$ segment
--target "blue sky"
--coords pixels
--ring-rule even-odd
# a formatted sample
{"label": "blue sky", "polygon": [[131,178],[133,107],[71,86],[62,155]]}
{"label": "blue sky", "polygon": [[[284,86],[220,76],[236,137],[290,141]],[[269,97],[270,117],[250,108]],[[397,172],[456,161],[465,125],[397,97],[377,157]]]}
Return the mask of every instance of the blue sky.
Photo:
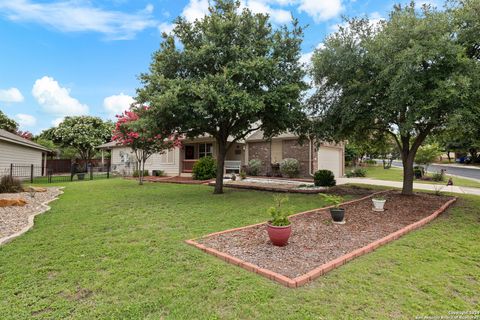
{"label": "blue sky", "polygon": [[[204,16],[208,4],[207,0],[150,1],[138,0],[114,0],[110,1],[80,0],[0,0],[0,109],[21,124],[21,129],[37,133],[56,124],[65,116],[85,114],[94,115],[108,119],[124,110],[131,102],[139,83],[137,79],[138,74],[147,71],[153,52],[158,49],[161,38],[161,31],[170,31],[172,22],[179,14],[190,20]],[[308,24],[303,45],[304,61],[308,60],[312,52],[341,21],[341,15],[351,16],[366,15],[373,19],[385,18],[395,1],[329,0],[243,0],[243,4],[253,11],[270,13],[274,24],[279,25],[288,21],[291,13],[304,25]]]}

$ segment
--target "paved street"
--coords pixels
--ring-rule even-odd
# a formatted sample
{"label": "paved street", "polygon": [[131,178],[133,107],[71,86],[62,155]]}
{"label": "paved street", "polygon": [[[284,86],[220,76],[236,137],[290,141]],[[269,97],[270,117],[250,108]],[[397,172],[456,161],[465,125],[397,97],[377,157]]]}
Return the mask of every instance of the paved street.
{"label": "paved street", "polygon": [[[457,165],[453,165],[444,164],[440,165],[430,165],[428,168],[429,172],[432,172],[439,171],[442,169],[447,169],[446,173],[449,174],[463,177],[476,179],[480,179],[480,168],[472,168],[460,167]],[[393,164],[395,166],[402,167],[402,162],[400,161],[394,161]]]}

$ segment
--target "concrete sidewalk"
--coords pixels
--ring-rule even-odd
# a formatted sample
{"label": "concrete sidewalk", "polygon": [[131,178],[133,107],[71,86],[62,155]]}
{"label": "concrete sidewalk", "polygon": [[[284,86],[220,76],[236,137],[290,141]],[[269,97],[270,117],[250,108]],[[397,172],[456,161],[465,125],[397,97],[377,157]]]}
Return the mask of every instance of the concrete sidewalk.
{"label": "concrete sidewalk", "polygon": [[[414,183],[413,185],[414,189],[421,190],[431,191],[435,191],[439,189],[443,192],[449,192],[454,193],[475,195],[480,196],[480,188],[463,187],[455,186],[447,186],[444,184],[436,184],[438,185],[430,184]],[[348,184],[348,183],[355,184],[363,184],[381,186],[393,187],[398,188],[402,188],[403,184],[402,182],[391,181],[381,180],[366,178],[337,178],[337,185]]]}

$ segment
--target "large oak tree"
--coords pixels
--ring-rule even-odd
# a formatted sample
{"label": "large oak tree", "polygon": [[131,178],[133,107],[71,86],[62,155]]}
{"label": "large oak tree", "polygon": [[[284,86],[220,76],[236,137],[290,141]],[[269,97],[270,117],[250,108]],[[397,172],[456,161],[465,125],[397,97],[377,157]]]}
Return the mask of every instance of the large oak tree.
{"label": "large oak tree", "polygon": [[168,128],[173,132],[181,133],[191,137],[208,134],[216,140],[217,148],[217,169],[215,193],[223,193],[224,162],[226,154],[233,144],[243,139],[254,130],[261,129],[269,136],[291,129],[295,129],[304,115],[301,106],[301,94],[306,88],[303,78],[305,73],[299,60],[301,53],[300,48],[303,32],[294,20],[290,28],[286,26],[275,28],[270,24],[268,14],[254,14],[248,9],[241,10],[239,1],[222,0],[214,3],[209,9],[209,14],[202,19],[190,22],[178,17],[172,34],[165,34],[159,50],[154,54],[149,73],[140,76],[144,86],[138,90],[137,102],[150,105],[152,123],[163,131]]}
{"label": "large oak tree", "polygon": [[316,51],[313,57],[313,75],[317,88],[316,93],[311,99],[313,111],[319,116],[315,128],[320,137],[338,140],[354,136],[359,139],[366,139],[376,135],[389,134],[395,141],[401,154],[404,169],[403,186],[403,194],[410,195],[413,191],[413,168],[416,151],[429,135],[443,129],[449,117],[463,108],[472,107],[468,102],[473,90],[472,80],[478,66],[468,56],[466,47],[458,40],[458,25],[452,17],[452,11],[438,11],[426,5],[419,11],[413,2],[406,6],[395,6],[387,20],[376,25],[366,19],[353,19],[326,40],[324,48]]}

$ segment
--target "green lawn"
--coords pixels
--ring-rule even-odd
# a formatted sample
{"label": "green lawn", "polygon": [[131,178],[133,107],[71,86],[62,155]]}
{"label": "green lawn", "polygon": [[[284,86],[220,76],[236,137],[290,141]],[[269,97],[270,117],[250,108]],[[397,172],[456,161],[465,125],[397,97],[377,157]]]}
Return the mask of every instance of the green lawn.
{"label": "green lawn", "polygon": [[[381,180],[398,181],[403,181],[403,169],[393,167],[389,169],[383,169],[383,166],[371,166],[363,168],[367,170],[367,178],[377,179]],[[455,186],[471,187],[475,187],[480,188],[480,183],[472,180],[456,177],[452,177]],[[439,184],[439,182],[419,180],[414,181],[420,183],[435,184]],[[441,184],[446,184],[446,180],[445,182],[440,182]],[[352,168],[348,168],[345,170],[349,170]],[[447,174],[447,180],[449,177]]]}
{"label": "green lawn", "polygon": [[[369,254],[359,258],[299,289],[289,289],[267,279],[222,261],[185,244],[184,240],[213,232],[266,220],[265,210],[272,202],[272,193],[253,191],[229,190],[223,195],[213,195],[210,187],[199,185],[149,184],[138,186],[135,181],[115,179],[69,183],[60,199],[52,204],[52,210],[36,218],[35,227],[25,235],[0,248],[0,319],[7,319],[72,319],[373,319],[412,318],[419,315],[446,315],[453,310],[478,310],[480,283],[480,197],[463,197],[457,205],[431,224]],[[317,195],[290,195],[290,203],[296,212],[322,205]]]}

